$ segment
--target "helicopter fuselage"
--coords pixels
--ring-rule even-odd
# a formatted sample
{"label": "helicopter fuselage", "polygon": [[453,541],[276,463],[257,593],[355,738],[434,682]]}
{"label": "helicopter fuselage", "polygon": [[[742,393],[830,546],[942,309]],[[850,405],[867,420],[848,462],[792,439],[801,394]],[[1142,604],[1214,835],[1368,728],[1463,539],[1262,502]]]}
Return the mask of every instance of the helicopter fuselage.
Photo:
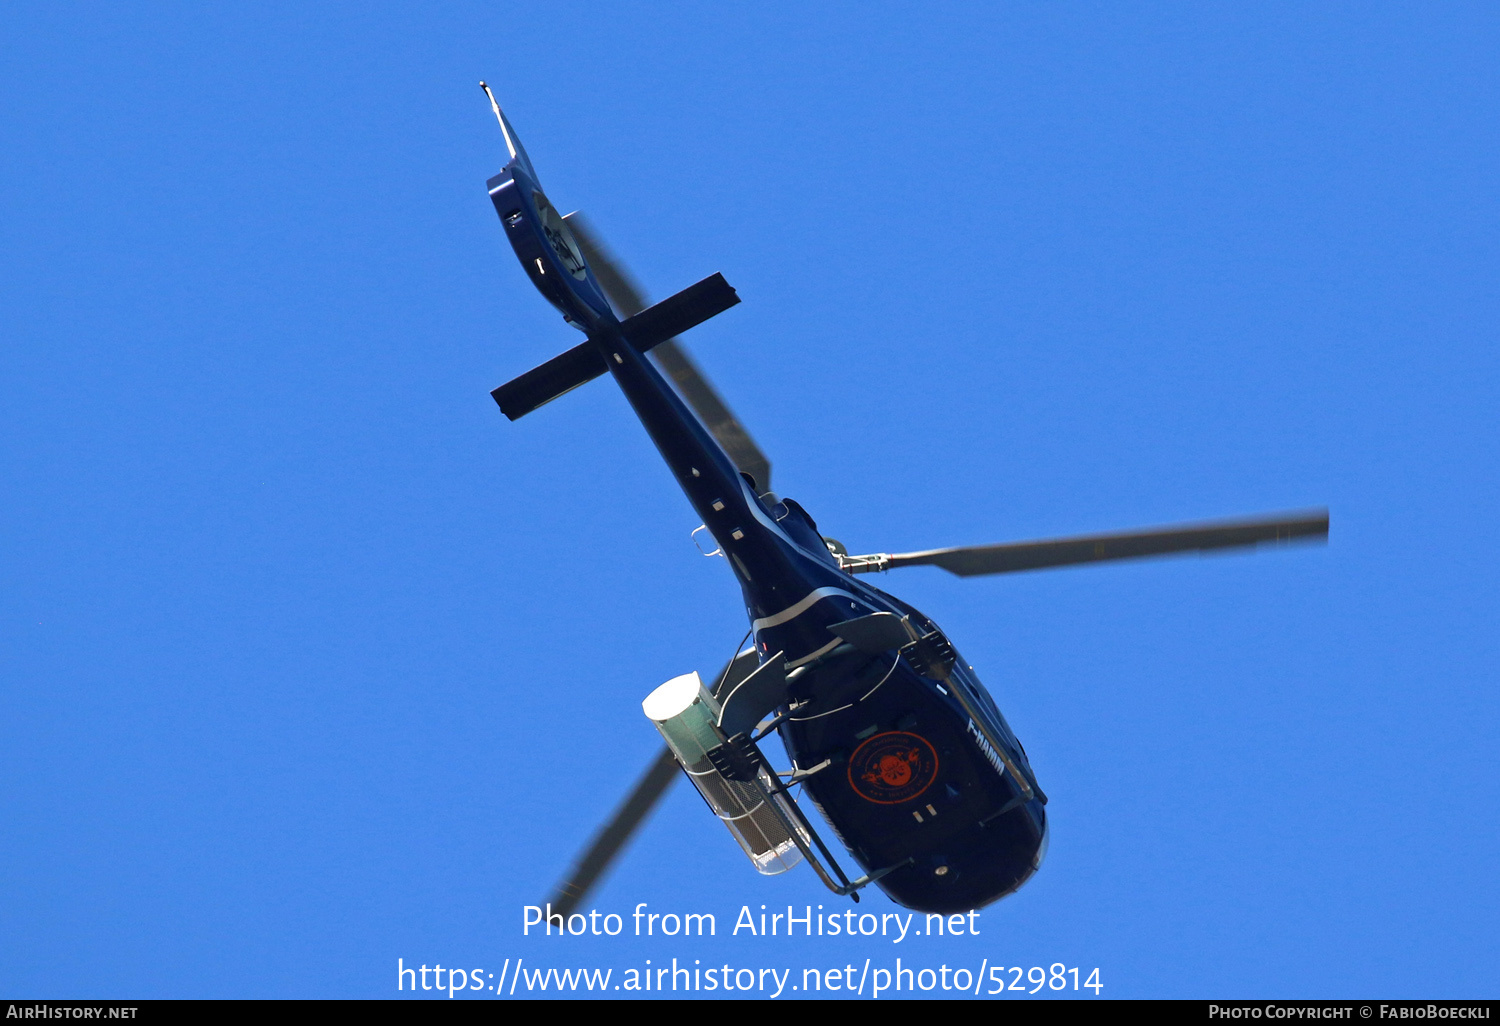
{"label": "helicopter fuselage", "polygon": [[736,575],[761,660],[781,655],[789,670],[809,666],[793,688],[792,704],[778,730],[796,768],[806,774],[804,788],[857,861],[870,873],[900,865],[877,883],[900,904],[928,912],[956,912],[983,906],[1014,890],[1039,867],[1047,835],[1044,799],[1021,746],[971,667],[958,658],[943,676],[926,676],[896,649],[874,653],[852,650],[829,627],[879,611],[907,617],[920,635],[937,628],[914,608],[842,570],[808,514],[794,500],[758,495],[653,364],[607,324],[590,331],[615,379]]}
{"label": "helicopter fuselage", "polygon": [[[895,901],[917,910],[952,913],[981,907],[1016,889],[1038,868],[1046,845],[1045,797],[1035,782],[1023,749],[973,671],[942,639],[946,657],[939,665],[917,664],[903,646],[856,649],[829,628],[877,612],[903,617],[915,636],[942,637],[924,615],[844,570],[801,505],[758,490],[627,333],[517,145],[505,170],[488,183],[492,200],[523,268],[542,294],[584,333],[622,391],[739,581],[759,660],[781,658],[795,675],[778,729],[805,789],[853,856]],[[593,353],[574,354],[598,366]]]}
{"label": "helicopter fuselage", "polygon": [[[987,691],[936,625],[915,609],[853,575],[905,566],[934,565],[962,577],[1328,539],[1328,509],[1019,542],[852,556],[826,538],[800,504],[767,491],[770,463],[671,339],[740,301],[722,275],[713,275],[650,307],[581,227],[577,237],[543,195],[528,157],[492,95],[511,160],[487,185],[520,264],[539,290],[587,340],[491,392],[512,421],[607,371],[616,380],[740,583],[755,648],[739,653],[709,691],[696,674],[679,675],[655,690],[642,706],[669,744],[558,894],[571,904],[590,886],[663,790],[673,764],[681,766],[761,871],[774,874],[805,857],[831,890],[858,898],[858,888],[875,882],[895,900],[917,910],[952,913],[977,908],[1012,892],[1039,867],[1047,846],[1046,802],[1022,747]],[[851,882],[834,863],[835,883],[810,846],[834,861],[809,821],[787,797],[791,784],[801,784],[867,874]],[[778,777],[757,744],[774,728],[795,764]],[[646,355],[656,346],[681,395]]]}

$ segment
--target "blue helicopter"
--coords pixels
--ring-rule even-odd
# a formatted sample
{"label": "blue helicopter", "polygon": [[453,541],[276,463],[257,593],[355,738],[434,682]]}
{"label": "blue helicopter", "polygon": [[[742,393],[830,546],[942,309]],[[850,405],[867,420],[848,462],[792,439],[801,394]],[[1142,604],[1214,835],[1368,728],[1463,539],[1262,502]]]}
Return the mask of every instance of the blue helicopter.
{"label": "blue helicopter", "polygon": [[[829,889],[858,901],[860,889],[874,883],[900,905],[924,912],[951,913],[980,908],[1016,890],[1040,867],[1048,845],[1047,801],[1022,746],[993,699],[938,626],[916,609],[861,579],[865,573],[932,564],[964,577],[1212,549],[1327,538],[1327,511],[1060,539],[893,554],[851,555],[795,501],[770,492],[770,464],[674,338],[740,302],[735,290],[717,273],[651,306],[581,218],[561,215],[546,197],[530,159],[488,87],[481,82],[500,124],[510,160],[487,187],[508,239],[531,282],[586,341],[492,391],[502,411],[513,421],[596,377],[611,374],[661,454],[740,586],[750,626],[749,644],[707,685],[695,672],[671,679],[648,696],[642,706],[667,746],[577,863],[549,905],[549,914],[570,914],[682,769],[762,874],[780,873],[806,860]],[[863,872],[851,880],[792,796],[800,786]],[[774,771],[760,745],[774,731],[793,762],[790,772]]]}

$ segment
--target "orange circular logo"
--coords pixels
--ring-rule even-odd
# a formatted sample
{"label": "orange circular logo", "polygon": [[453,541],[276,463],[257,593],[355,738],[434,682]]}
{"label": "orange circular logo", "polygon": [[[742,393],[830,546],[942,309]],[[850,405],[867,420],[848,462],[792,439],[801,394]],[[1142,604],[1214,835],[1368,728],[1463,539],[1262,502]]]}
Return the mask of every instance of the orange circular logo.
{"label": "orange circular logo", "polygon": [[933,748],[923,737],[903,731],[893,731],[870,737],[856,749],[848,763],[848,777],[853,790],[867,800],[880,804],[896,804],[916,798],[926,790],[937,776],[938,760]]}

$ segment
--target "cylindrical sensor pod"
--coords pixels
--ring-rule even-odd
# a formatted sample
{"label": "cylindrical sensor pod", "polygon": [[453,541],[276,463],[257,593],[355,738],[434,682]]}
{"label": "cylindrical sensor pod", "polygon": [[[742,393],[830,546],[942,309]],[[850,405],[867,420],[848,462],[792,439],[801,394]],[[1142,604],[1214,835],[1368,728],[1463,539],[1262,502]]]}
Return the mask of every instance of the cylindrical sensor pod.
{"label": "cylindrical sensor pod", "polygon": [[798,820],[785,795],[774,791],[769,769],[762,765],[754,781],[740,781],[726,778],[712,763],[707,753],[726,742],[717,725],[720,708],[695,671],[675,678],[658,687],[642,703],[643,711],[650,718],[713,812],[721,819],[760,872],[769,876],[793,868],[803,857],[790,831]]}

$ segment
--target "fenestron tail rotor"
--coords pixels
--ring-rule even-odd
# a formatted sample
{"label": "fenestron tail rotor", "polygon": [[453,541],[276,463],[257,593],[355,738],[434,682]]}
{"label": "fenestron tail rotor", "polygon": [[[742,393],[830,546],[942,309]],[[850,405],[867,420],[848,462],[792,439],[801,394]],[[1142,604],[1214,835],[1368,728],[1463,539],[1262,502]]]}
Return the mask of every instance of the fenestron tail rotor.
{"label": "fenestron tail rotor", "polygon": [[1169,526],[1132,531],[980,546],[956,547],[895,554],[887,553],[838,557],[846,570],[855,573],[881,571],[907,566],[934,565],[960,577],[1017,572],[1088,563],[1132,559],[1260,545],[1326,541],[1330,520],[1326,509],[1262,517]]}

